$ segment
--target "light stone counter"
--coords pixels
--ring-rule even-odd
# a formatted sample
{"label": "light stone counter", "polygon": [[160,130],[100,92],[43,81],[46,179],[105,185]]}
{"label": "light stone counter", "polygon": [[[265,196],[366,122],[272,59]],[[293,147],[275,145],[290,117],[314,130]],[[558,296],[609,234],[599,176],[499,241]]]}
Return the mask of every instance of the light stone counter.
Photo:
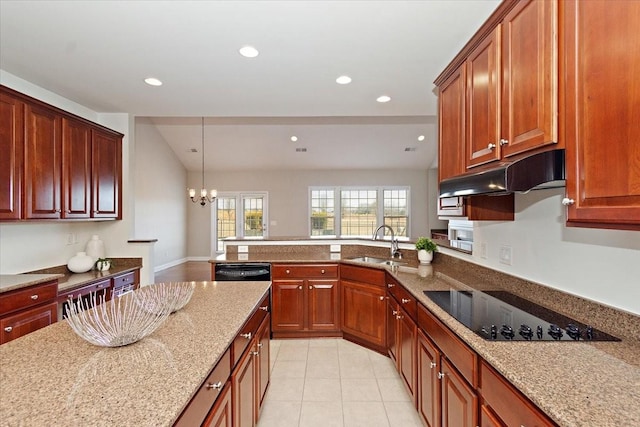
{"label": "light stone counter", "polygon": [[35,285],[64,277],[62,274],[16,274],[12,275],[0,275],[0,293],[8,292],[14,290]]}
{"label": "light stone counter", "polygon": [[269,288],[270,282],[198,282],[192,299],[185,308],[174,314],[153,334],[134,344],[118,348],[96,347],[79,338],[64,320],[0,346],[0,426],[49,426],[53,425],[76,426],[169,426],[175,421]]}

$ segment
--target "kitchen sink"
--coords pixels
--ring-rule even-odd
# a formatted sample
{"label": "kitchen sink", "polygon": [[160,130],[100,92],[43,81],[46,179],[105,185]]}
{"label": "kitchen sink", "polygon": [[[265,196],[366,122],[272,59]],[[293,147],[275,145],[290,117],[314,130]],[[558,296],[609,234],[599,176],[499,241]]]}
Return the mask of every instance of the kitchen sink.
{"label": "kitchen sink", "polygon": [[397,266],[406,265],[407,263],[394,260],[372,257],[365,256],[361,257],[352,258],[349,260],[360,262],[370,263],[375,264],[391,266]]}

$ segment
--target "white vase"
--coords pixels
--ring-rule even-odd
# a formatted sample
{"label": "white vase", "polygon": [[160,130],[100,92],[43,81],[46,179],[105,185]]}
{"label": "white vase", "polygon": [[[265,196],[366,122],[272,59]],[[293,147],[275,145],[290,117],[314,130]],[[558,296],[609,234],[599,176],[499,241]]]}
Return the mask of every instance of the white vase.
{"label": "white vase", "polygon": [[67,262],[67,266],[70,271],[74,273],[83,273],[91,270],[94,264],[94,261],[92,257],[86,254],[86,252],[79,252]]}
{"label": "white vase", "polygon": [[91,239],[87,243],[85,252],[93,259],[94,263],[100,258],[105,258],[105,253],[104,244],[102,240],[100,240],[98,235],[92,235]]}
{"label": "white vase", "polygon": [[433,258],[433,252],[431,252],[421,249],[422,250],[418,250],[418,258],[420,262],[420,264],[426,265],[430,264]]}

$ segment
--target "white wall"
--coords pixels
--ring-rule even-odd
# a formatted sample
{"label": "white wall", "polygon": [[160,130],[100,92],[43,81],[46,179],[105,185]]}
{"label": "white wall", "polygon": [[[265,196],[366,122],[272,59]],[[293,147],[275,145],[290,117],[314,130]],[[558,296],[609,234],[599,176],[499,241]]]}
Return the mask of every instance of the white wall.
{"label": "white wall", "polygon": [[158,238],[155,248],[155,256],[156,270],[183,261],[187,256],[187,174],[184,167],[156,128],[148,119],[136,118],[135,132],[136,136],[135,159],[137,166],[134,173],[135,181],[135,233],[138,238]]}
{"label": "white wall", "polygon": [[[143,257],[143,267],[141,271],[141,282],[145,284],[153,281],[153,258],[148,246],[127,244],[127,240],[133,236],[133,201],[129,189],[132,184],[129,171],[133,165],[130,161],[130,153],[134,145],[132,134],[132,122],[129,114],[101,114],[21,79],[0,69],[0,84],[11,88],[62,109],[120,132],[124,134],[123,143],[123,221],[87,222],[32,222],[0,223],[0,274],[11,274],[60,265],[64,265],[76,252],[84,250],[86,243],[93,234],[98,234],[105,243],[106,255],[113,257]],[[77,242],[67,246],[68,234],[75,234]]]}
{"label": "white wall", "polygon": [[[208,173],[205,177],[207,187],[223,191],[267,191],[269,195],[269,221],[276,221],[277,225],[269,225],[269,237],[308,236],[308,190],[310,186],[373,186],[386,185],[411,186],[411,237],[415,238],[420,235],[429,235],[429,210],[434,208],[429,193],[427,171],[403,170],[371,170],[355,171],[333,170],[297,170],[293,171],[229,171]],[[188,252],[190,257],[210,257],[210,243],[209,238],[211,230],[210,222],[211,208],[194,204],[188,207],[189,241]],[[189,173],[189,186],[201,187],[201,173]]]}
{"label": "white wall", "polygon": [[[516,214],[514,222],[474,222],[474,256],[465,256],[453,251],[446,252],[501,271],[631,312],[640,314],[640,232],[630,231],[565,227],[565,213],[560,201],[564,195],[564,189],[537,190],[525,195],[516,195]],[[502,245],[510,246],[512,250],[512,266],[499,263],[499,252]],[[480,256],[480,246],[484,241],[488,246],[488,258],[483,260]]]}

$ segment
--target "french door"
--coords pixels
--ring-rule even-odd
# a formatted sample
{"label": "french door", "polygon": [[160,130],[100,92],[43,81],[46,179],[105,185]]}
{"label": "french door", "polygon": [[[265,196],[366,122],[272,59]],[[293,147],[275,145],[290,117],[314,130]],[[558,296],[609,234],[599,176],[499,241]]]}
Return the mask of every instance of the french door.
{"label": "french door", "polygon": [[212,246],[214,254],[224,252],[223,240],[227,238],[263,238],[268,236],[268,196],[266,192],[254,192],[252,193],[220,193],[216,201],[216,209],[212,210]]}

